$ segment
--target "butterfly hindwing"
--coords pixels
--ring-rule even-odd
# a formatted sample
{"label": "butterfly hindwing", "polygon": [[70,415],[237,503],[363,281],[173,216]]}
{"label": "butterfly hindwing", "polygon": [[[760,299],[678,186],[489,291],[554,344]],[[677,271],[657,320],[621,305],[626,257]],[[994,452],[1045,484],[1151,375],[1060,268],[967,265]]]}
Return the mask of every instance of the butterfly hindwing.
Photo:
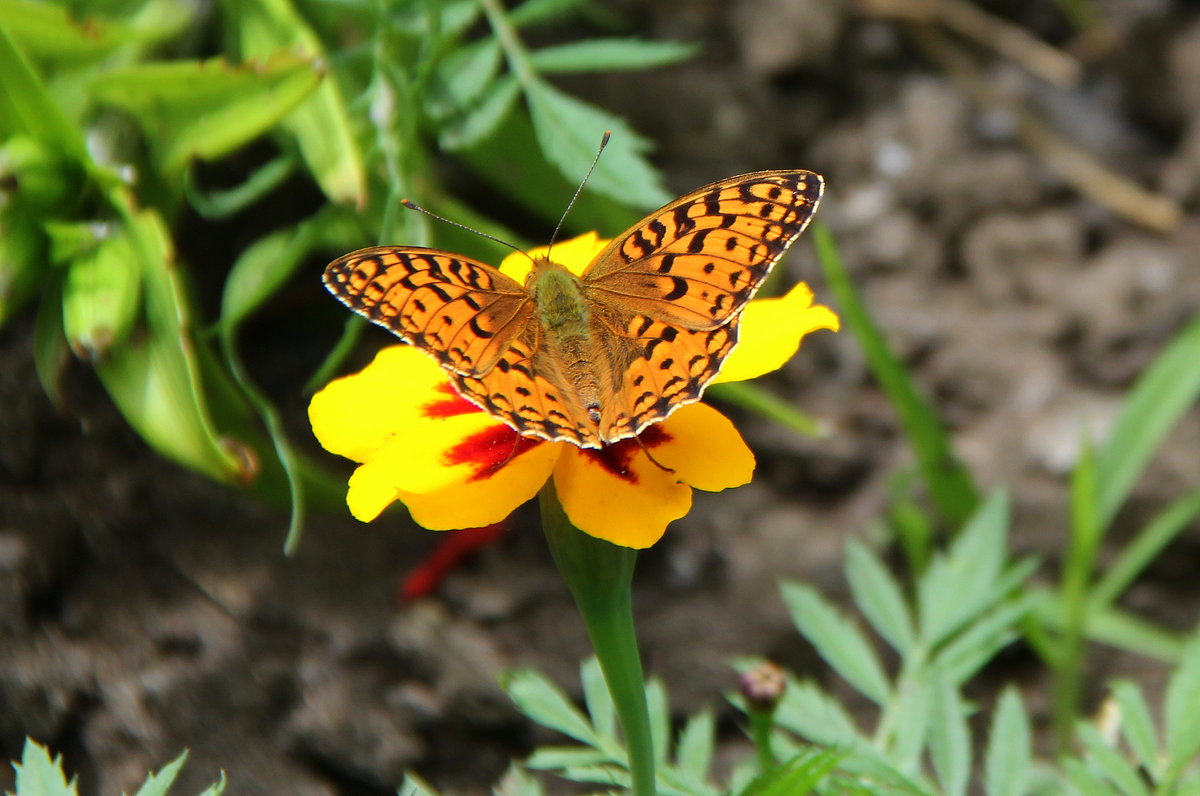
{"label": "butterfly hindwing", "polygon": [[337,259],[326,268],[324,279],[328,290],[355,312],[386,328],[405,341],[433,354],[444,367],[461,374],[485,373],[492,368],[509,347],[510,342],[525,331],[533,314],[532,300],[522,285],[494,268],[450,252],[416,247],[385,246],[362,249]]}
{"label": "butterfly hindwing", "polygon": [[617,237],[583,273],[585,291],[595,302],[618,303],[627,310],[690,329],[713,329],[726,323],[745,306],[791,243],[801,234],[815,211],[823,191],[823,178],[805,170],[757,172],[716,182],[674,201]]}

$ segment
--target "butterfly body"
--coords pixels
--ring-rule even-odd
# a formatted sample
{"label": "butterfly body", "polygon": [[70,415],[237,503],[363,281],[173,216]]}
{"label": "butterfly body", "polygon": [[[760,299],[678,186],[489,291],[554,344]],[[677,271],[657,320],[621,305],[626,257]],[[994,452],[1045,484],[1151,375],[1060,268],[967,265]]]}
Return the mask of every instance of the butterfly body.
{"label": "butterfly body", "polygon": [[524,284],[489,266],[446,251],[406,246],[371,247],[343,256],[326,267],[325,286],[348,307],[432,355],[448,373],[459,394],[524,435],[593,449],[630,437],[700,397],[737,341],[739,315],[783,253],[808,224],[825,185],[818,174],[796,170],[759,172],[712,183],[665,206],[614,239],[579,275],[544,257],[536,258]]}

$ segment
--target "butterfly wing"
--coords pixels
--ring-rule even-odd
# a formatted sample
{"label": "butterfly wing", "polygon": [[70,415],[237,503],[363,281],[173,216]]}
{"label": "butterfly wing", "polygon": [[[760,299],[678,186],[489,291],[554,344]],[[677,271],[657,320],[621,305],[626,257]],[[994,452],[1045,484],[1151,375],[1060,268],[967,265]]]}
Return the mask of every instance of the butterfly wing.
{"label": "butterfly wing", "polygon": [[360,249],[329,263],[324,274],[325,287],[352,310],[434,356],[443,367],[458,375],[479,376],[493,369],[515,339],[526,333],[533,315],[533,301],[527,290],[519,283],[488,265],[445,251],[416,247],[385,246]]}
{"label": "butterfly wing", "polygon": [[688,329],[714,329],[727,323],[740,312],[793,241],[802,233],[817,208],[825,184],[821,176],[802,170],[756,172],[723,180],[699,189],[663,207],[619,236],[595,259],[582,276],[585,293],[593,303],[621,306],[631,312]]}
{"label": "butterfly wing", "polygon": [[633,436],[681,406],[697,401],[737,342],[740,313],[789,246],[805,229],[823,193],[823,178],[811,172],[796,170],[760,172],[726,179],[692,192],[659,210],[617,238],[593,262],[582,276],[585,297],[594,316],[604,318],[609,334],[604,347],[619,378],[610,386],[603,402],[600,435],[606,443]]}

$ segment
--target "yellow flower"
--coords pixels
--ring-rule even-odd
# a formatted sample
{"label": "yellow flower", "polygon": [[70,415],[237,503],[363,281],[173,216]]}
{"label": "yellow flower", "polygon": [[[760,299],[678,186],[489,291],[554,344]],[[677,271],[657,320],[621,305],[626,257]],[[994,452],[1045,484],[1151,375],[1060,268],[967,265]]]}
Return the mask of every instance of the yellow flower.
{"label": "yellow flower", "polygon": [[[646,428],[638,437],[595,449],[525,437],[457,395],[441,366],[417,348],[399,344],[385,349],[361,372],[335,380],[314,396],[308,411],[315,436],[326,449],[360,463],[350,479],[347,500],[352,515],[365,522],[375,519],[392,501],[404,502],[417,524],[437,530],[479,527],[500,521],[552,479],[559,499],[572,524],[591,535],[630,548],[646,548],[660,539],[668,524],[689,512],[692,488],[715,492],[749,482],[755,459],[731,422],[710,406],[698,402],[680,408],[664,421]],[[742,314],[739,341],[714,382],[749,379],[778,368],[795,353],[803,336],[816,329],[838,329],[838,317],[826,307],[812,304],[812,292],[802,283],[782,298],[753,300]],[[554,260],[578,274],[608,242],[591,233],[555,245]],[[531,262],[522,254],[506,257],[500,270],[522,282]],[[545,248],[529,254],[546,255]]]}

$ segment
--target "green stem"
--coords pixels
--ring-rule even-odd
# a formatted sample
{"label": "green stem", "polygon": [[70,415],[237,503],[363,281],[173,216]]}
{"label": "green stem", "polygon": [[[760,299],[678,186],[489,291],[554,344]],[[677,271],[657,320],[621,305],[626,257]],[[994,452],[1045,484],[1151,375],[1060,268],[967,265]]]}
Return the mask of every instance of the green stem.
{"label": "green stem", "polygon": [[655,796],[655,761],[643,673],[633,621],[631,587],[637,552],[588,535],[573,526],[559,503],[553,484],[550,480],[540,492],[540,504],[544,531],[555,563],[570,588],[585,624],[614,703],[624,735],[634,796]]}
{"label": "green stem", "polygon": [[767,710],[752,708],[749,712],[751,735],[756,749],[760,772],[765,775],[774,769],[777,764],[774,752],[772,739],[774,724],[773,709]]}

